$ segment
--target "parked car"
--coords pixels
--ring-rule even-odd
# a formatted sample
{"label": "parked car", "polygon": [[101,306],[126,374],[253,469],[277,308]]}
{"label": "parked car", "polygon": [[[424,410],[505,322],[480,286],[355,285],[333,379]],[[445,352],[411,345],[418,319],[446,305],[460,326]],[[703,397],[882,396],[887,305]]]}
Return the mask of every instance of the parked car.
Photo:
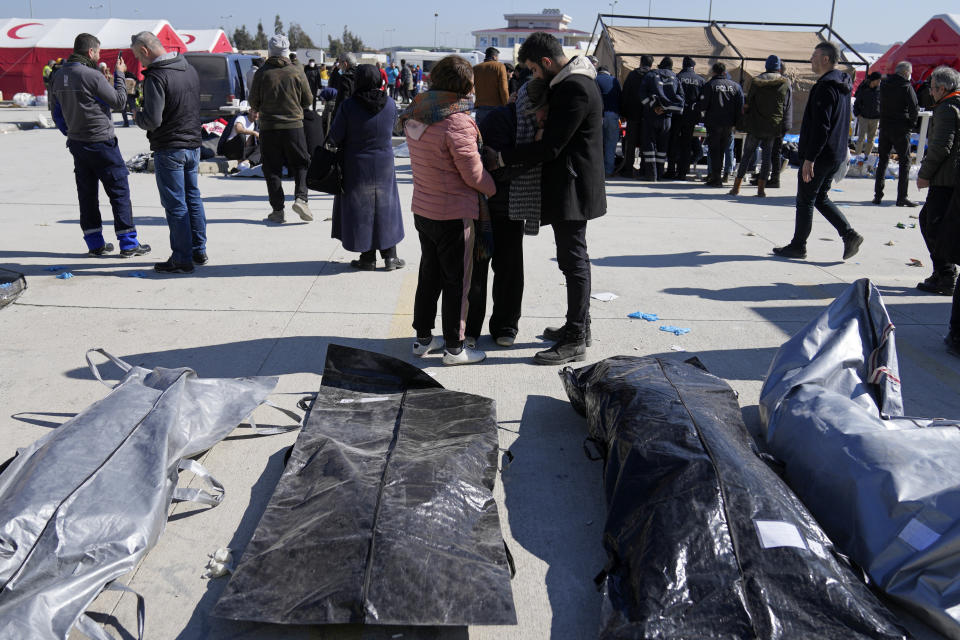
{"label": "parked car", "polygon": [[253,61],[256,56],[246,54],[228,53],[211,53],[191,52],[183,54],[185,58],[197,71],[200,79],[200,94],[201,120],[208,121],[226,115],[220,111],[220,107],[230,105],[234,99],[247,100],[248,90],[244,80],[248,72],[253,66]]}

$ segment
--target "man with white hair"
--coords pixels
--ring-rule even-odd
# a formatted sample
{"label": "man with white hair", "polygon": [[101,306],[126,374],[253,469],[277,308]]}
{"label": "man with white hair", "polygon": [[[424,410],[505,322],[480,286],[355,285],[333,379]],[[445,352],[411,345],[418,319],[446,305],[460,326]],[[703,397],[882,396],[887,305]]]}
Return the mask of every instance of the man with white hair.
{"label": "man with white hair", "polygon": [[929,188],[928,196],[919,215],[920,228],[929,251],[933,267],[933,274],[916,286],[920,290],[943,295],[953,295],[957,278],[957,267],[938,250],[943,220],[956,187],[957,171],[960,166],[960,72],[947,66],[940,66],[930,75],[930,92],[935,102],[926,154],[918,173],[917,184],[918,189]]}
{"label": "man with white hair", "polygon": [[144,69],[142,108],[135,110],[134,119],[139,127],[146,130],[154,156],[155,177],[169,229],[171,256],[167,261],[153,265],[158,273],[185,274],[194,272],[194,264],[206,264],[206,223],[204,207],[198,184],[201,138],[199,79],[196,70],[175,51],[168,53],[155,34],[149,31],[143,31],[131,37],[131,49]]}
{"label": "man with white hair", "polygon": [[898,63],[894,74],[890,74],[883,79],[880,88],[880,113],[878,150],[879,160],[876,171],[874,204],[879,205],[883,198],[885,175],[888,164],[891,148],[897,152],[899,164],[899,179],[896,206],[914,207],[918,205],[907,198],[909,181],[910,157],[910,133],[918,117],[918,102],[916,94],[910,82],[912,67],[911,62],[903,61]]}
{"label": "man with white hair", "polygon": [[309,208],[306,178],[310,157],[303,126],[304,110],[310,108],[312,101],[309,84],[302,67],[293,65],[289,58],[290,51],[288,38],[280,33],[270,37],[268,45],[268,59],[255,74],[250,91],[249,104],[260,113],[260,141],[263,171],[266,182],[272,211],[266,218],[267,222],[281,223],[285,221],[285,198],[281,181],[283,169],[285,165],[295,182],[295,202],[292,208],[304,221],[313,221],[313,215]]}

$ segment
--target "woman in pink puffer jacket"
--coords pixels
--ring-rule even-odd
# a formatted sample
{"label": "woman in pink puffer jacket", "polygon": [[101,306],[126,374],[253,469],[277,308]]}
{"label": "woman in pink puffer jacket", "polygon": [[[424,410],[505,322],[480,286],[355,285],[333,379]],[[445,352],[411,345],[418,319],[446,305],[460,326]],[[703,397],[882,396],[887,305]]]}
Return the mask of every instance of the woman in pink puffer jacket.
{"label": "woman in pink puffer jacket", "polygon": [[[421,357],[444,348],[443,362],[450,365],[480,362],[486,355],[475,348],[475,344],[463,344],[475,243],[475,223],[479,214],[479,194],[493,195],[496,190],[492,176],[483,168],[478,146],[479,130],[470,114],[472,103],[465,98],[473,89],[473,72],[469,62],[458,56],[448,56],[437,63],[431,71],[430,90],[417,96],[401,118],[410,154],[414,185],[412,209],[421,245],[421,260],[415,301],[413,326],[417,336],[412,353]],[[432,337],[439,296],[443,296],[441,311],[443,337]]]}

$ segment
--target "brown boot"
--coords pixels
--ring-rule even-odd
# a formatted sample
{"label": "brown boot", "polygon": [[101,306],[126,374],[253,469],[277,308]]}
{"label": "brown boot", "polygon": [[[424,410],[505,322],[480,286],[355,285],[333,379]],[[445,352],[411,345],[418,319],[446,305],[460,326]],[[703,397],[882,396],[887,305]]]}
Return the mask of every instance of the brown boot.
{"label": "brown boot", "polygon": [[757,184],[757,197],[766,197],[765,189],[767,180],[763,179],[758,179]]}
{"label": "brown boot", "polygon": [[739,191],[744,177],[737,176],[735,179],[734,185],[728,194],[734,196],[739,195]]}

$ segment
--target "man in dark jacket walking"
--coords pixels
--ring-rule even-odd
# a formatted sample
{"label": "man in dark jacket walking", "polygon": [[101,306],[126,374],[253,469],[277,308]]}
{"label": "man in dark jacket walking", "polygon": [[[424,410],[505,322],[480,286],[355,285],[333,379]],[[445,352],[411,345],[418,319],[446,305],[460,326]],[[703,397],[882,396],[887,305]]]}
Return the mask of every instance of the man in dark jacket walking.
{"label": "man in dark jacket walking", "polygon": [[880,92],[879,87],[883,76],[878,72],[872,72],[864,80],[856,90],[853,112],[858,119],[857,127],[858,137],[856,152],[858,156],[863,154],[863,160],[868,159],[872,151],[880,116]]}
{"label": "man in dark jacket walking", "polygon": [[146,130],[154,156],[155,175],[161,202],[165,210],[172,254],[168,260],[154,265],[155,270],[162,273],[193,273],[195,264],[206,264],[206,225],[205,212],[198,184],[201,138],[199,78],[195,68],[176,52],[167,53],[159,39],[151,31],[144,31],[132,36],[131,49],[144,69],[142,109],[135,112],[136,125]]}
{"label": "man in dark jacket walking", "polygon": [[640,66],[629,73],[624,82],[621,93],[620,116],[626,123],[626,131],[623,144],[624,158],[624,163],[621,169],[621,175],[628,177],[633,177],[636,157],[636,151],[641,139],[643,109],[641,91],[643,79],[651,69],[654,59],[648,55],[642,55],[640,61]]}
{"label": "man in dark jacket walking", "polygon": [[83,33],[76,37],[72,54],[59,70],[54,70],[50,75],[51,111],[58,129],[67,137],[67,146],[74,158],[74,170],[78,194],[81,226],[89,256],[102,256],[113,251],[115,246],[104,241],[98,198],[99,183],[103,184],[106,193],[110,200],[121,258],[146,254],[151,247],[139,243],[134,222],[126,166],[120,153],[112,121],[111,109],[122,109],[127,101],[123,74],[127,67],[121,58],[117,60],[112,87],[97,69],[101,42],[91,34]]}
{"label": "man in dark jacket walking", "polygon": [[539,364],[557,364],[584,360],[591,339],[589,322],[590,266],[586,240],[587,221],[606,214],[606,202],[602,155],[602,99],[595,81],[596,72],[592,64],[581,55],[567,59],[559,41],[549,33],[537,32],[528,37],[519,50],[518,59],[531,69],[535,76],[549,81],[550,89],[547,115],[541,140],[499,152],[490,148],[484,149],[484,163],[490,171],[502,166],[542,164],[541,223],[552,225],[557,249],[557,261],[566,281],[567,303],[566,324],[562,327],[548,327],[544,332],[544,338],[557,341],[550,349],[537,353],[533,361]]}
{"label": "man in dark jacket walking", "polygon": [[283,166],[287,167],[295,182],[295,202],[292,209],[305,221],[314,220],[308,205],[306,175],[310,160],[303,124],[304,110],[310,106],[312,100],[307,80],[301,67],[292,65],[289,59],[289,41],[281,34],[275,34],[269,41],[269,57],[261,69],[255,74],[249,98],[250,105],[260,113],[260,140],[263,171],[267,186],[272,211],[267,217],[268,222],[281,223],[285,221],[284,204],[285,198],[281,181]]}
{"label": "man in dark jacket walking", "polygon": [[742,89],[738,83],[726,78],[726,65],[718,62],[713,65],[711,79],[704,85],[698,104],[698,110],[704,113],[704,122],[706,127],[710,161],[710,167],[706,186],[723,187],[723,169],[724,155],[731,143],[735,124],[742,111],[744,100]]}
{"label": "man in dark jacket walking", "polygon": [[876,171],[874,204],[880,205],[883,196],[885,176],[891,148],[898,154],[899,165],[897,206],[914,207],[918,205],[908,199],[909,171],[911,162],[910,151],[910,133],[918,117],[918,103],[916,94],[910,83],[912,68],[911,62],[903,61],[896,65],[896,72],[885,77],[880,86],[880,114],[878,147],[879,159]]}
{"label": "man in dark jacket walking", "polygon": [[655,182],[665,174],[671,121],[673,116],[680,116],[684,106],[684,101],[676,75],[672,70],[673,62],[670,57],[664,57],[656,70],[649,73],[644,77],[641,87],[641,103],[644,107],[641,134],[641,147],[644,158],[644,180]]}
{"label": "man in dark jacket walking", "polygon": [[739,165],[734,185],[729,194],[737,196],[747,170],[747,158],[752,158],[758,147],[761,148],[761,168],[757,181],[757,197],[764,197],[766,184],[770,169],[773,147],[781,129],[788,93],[788,80],[779,73],[780,61],[778,56],[772,55],[767,58],[765,65],[766,72],[755,77],[751,83],[745,103],[744,123],[747,134],[742,153],[743,160]]}
{"label": "man in dark jacket walking", "polygon": [[840,54],[835,44],[824,41],[815,47],[811,60],[812,71],[819,76],[808,97],[802,120],[798,152],[802,161],[797,190],[795,232],[789,245],[772,249],[775,255],[803,260],[806,256],[806,242],[811,232],[814,206],[836,228],[843,242],[843,260],[849,259],[857,253],[864,239],[851,226],[841,211],[828,197],[833,176],[846,160],[852,84],[850,76],[834,68]]}
{"label": "man in dark jacket walking", "polygon": [[918,189],[929,188],[928,195],[919,216],[920,228],[929,251],[933,267],[933,274],[916,286],[920,290],[943,295],[952,295],[957,281],[957,266],[939,254],[937,246],[941,238],[941,226],[957,184],[957,173],[960,168],[960,73],[946,65],[935,69],[930,78],[930,91],[935,103],[926,153],[918,173],[917,184]]}
{"label": "man in dark jacket walking", "polygon": [[684,101],[684,106],[682,114],[672,118],[669,148],[668,165],[665,178],[672,180],[685,180],[691,164],[691,153],[697,153],[694,162],[699,159],[699,152],[693,152],[694,130],[702,115],[697,106],[701,90],[706,80],[694,71],[695,63],[694,59],[688,56],[683,58],[683,69],[677,76]]}

